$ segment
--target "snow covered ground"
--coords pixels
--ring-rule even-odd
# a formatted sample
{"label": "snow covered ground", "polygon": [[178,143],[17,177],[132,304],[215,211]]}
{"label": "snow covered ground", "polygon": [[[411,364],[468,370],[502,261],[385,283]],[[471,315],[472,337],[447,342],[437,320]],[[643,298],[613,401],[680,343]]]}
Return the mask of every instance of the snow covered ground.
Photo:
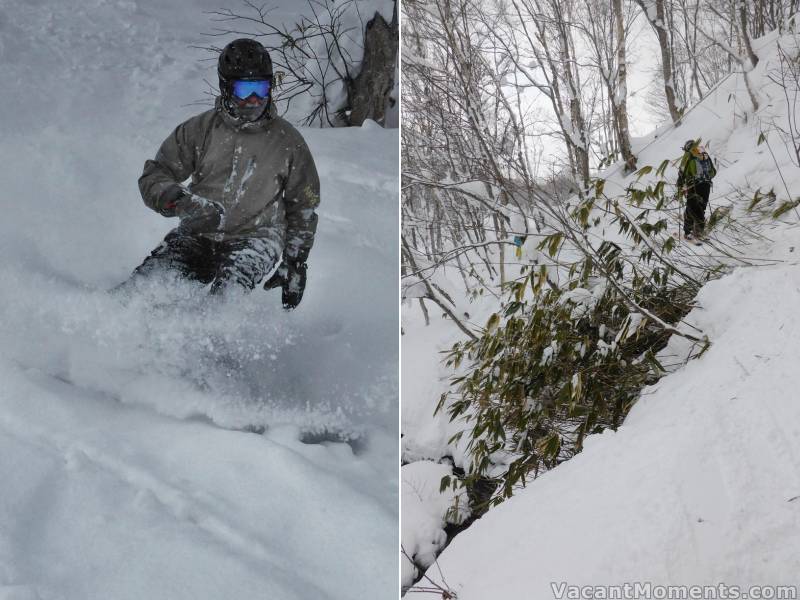
{"label": "snow covered ground", "polygon": [[[287,315],[280,307],[279,292],[258,292],[211,302],[204,291],[189,284],[150,289],[124,304],[104,291],[123,280],[175,223],[143,207],[136,183],[143,164],[178,123],[199,111],[215,67],[194,44],[206,44],[211,24],[203,11],[219,8],[217,1],[70,1],[0,4],[0,173],[0,545],[0,598],[45,600],[223,598],[388,598],[397,594],[397,430],[397,132],[370,123],[352,130],[303,130],[323,181],[319,231],[309,266],[309,282],[301,308]],[[290,20],[298,5],[286,1],[271,16]]]}
{"label": "snow covered ground", "polygon": [[[686,248],[700,257],[713,258],[719,247],[733,248],[746,262],[703,288],[687,321],[708,335],[713,344],[707,352],[645,390],[619,431],[588,437],[582,453],[530,483],[514,497],[490,511],[452,541],[426,575],[464,600],[558,597],[550,583],[594,586],[644,582],[660,585],[739,585],[743,592],[756,585],[797,585],[800,571],[800,408],[795,377],[800,341],[796,312],[800,289],[800,236],[796,210],[775,221],[766,216],[759,226],[760,239],[743,240],[725,236],[698,249]],[[756,43],[761,62],[751,74],[761,109],[753,115],[741,74],[732,76],[687,115],[682,126],[637,140],[638,165],[657,165],[665,158],[676,158],[685,139],[701,136],[720,165],[711,198],[712,208],[730,204],[735,219],[756,223],[746,207],[756,189],[775,191],[779,203],[800,196],[800,167],[774,126],[787,128],[787,115],[796,110],[797,91],[790,89],[788,99],[768,77],[778,66],[774,33]],[[403,309],[403,457],[405,462],[453,456],[458,464],[464,455],[446,442],[458,428],[444,417],[430,418],[440,393],[447,388],[447,370],[437,364],[422,366],[461,336],[433,310],[431,327],[425,328],[418,308],[408,302]],[[430,552],[425,544],[444,541],[427,518],[403,523],[403,541]],[[628,184],[614,167],[607,174],[606,193],[617,193]],[[686,357],[687,350],[682,340],[673,339],[661,356]],[[424,597],[442,597],[427,580],[414,589]],[[479,324],[488,299],[476,305],[463,304]],[[789,34],[780,43],[796,52],[796,40]],[[423,368],[424,380],[409,375],[416,367]],[[410,565],[404,565],[403,581],[414,575]],[[769,144],[757,143],[761,131],[766,133]],[[674,181],[675,169],[668,169],[667,178]],[[443,528],[446,507],[438,513]],[[424,488],[418,476],[412,484]]]}

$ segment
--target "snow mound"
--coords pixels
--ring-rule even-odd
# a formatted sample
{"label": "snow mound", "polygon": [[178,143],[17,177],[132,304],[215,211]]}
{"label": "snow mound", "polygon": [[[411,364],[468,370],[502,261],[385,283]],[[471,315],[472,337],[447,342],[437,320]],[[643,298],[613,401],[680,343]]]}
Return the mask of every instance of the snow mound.
{"label": "snow mound", "polygon": [[[431,461],[418,461],[401,467],[402,493],[401,499],[403,528],[402,547],[408,557],[413,557],[415,563],[426,569],[431,566],[448,539],[444,527],[448,524],[460,525],[470,514],[465,490],[461,489],[455,491],[451,488],[441,494],[438,483],[444,477],[454,475],[451,465],[435,463]],[[408,560],[404,559],[402,565],[402,581],[404,586],[410,585],[418,576],[417,568]]]}

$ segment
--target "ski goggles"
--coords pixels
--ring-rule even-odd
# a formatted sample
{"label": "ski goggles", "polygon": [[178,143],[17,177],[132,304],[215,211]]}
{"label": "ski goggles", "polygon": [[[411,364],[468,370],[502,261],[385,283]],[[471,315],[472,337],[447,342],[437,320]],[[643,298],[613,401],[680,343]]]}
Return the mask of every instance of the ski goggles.
{"label": "ski goggles", "polygon": [[265,79],[259,80],[234,80],[232,84],[232,92],[235,97],[243,100],[248,98],[253,94],[262,99],[268,97],[270,90],[270,81]]}

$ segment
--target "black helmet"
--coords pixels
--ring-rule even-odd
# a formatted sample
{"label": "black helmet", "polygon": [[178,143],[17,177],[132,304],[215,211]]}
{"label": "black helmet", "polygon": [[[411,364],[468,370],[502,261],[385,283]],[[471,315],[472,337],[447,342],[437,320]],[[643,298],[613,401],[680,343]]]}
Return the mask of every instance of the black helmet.
{"label": "black helmet", "polygon": [[686,141],[682,148],[684,152],[690,152],[695,145],[696,145],[699,140],[695,141],[697,140],[689,139],[691,140]]}
{"label": "black helmet", "polygon": [[256,78],[271,79],[273,75],[272,61],[266,49],[257,40],[242,38],[233,41],[224,47],[219,56],[218,65],[218,74],[221,79],[241,79]]}
{"label": "black helmet", "polygon": [[242,38],[231,42],[224,47],[219,56],[218,63],[219,88],[224,101],[229,101],[231,94],[231,86],[234,79],[273,79],[273,68],[271,59],[267,50],[257,40]]}

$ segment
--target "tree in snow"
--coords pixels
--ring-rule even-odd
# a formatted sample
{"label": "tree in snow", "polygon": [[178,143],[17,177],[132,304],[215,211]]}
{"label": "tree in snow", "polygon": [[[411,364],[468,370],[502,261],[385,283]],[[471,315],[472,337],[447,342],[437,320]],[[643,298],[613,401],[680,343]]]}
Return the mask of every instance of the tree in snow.
{"label": "tree in snow", "polygon": [[673,58],[673,52],[666,18],[665,3],[669,0],[636,0],[656,34],[659,44],[664,91],[668,110],[673,123],[677,123],[681,118],[683,107],[679,107],[675,92]]}
{"label": "tree in snow", "polygon": [[799,6],[796,0],[634,0],[657,36],[661,60],[659,110],[665,104],[673,122],[677,123],[686,107],[701,99],[720,81],[736,69],[743,73],[752,105],[756,111],[759,105],[757,90],[753,89],[748,72],[759,62],[751,41],[772,30],[783,30],[788,27]]}
{"label": "tree in snow", "polygon": [[613,0],[613,7],[617,52],[617,84],[615,94],[610,98],[614,111],[614,118],[621,151],[628,173],[636,169],[636,160],[631,148],[630,134],[628,122],[627,99],[627,77],[626,32],[625,15],[622,0]]}
{"label": "tree in snow", "polygon": [[[748,24],[748,16],[747,3],[743,0],[737,0],[736,3],[726,2],[721,6],[715,6],[714,2],[710,1],[707,8],[717,18],[709,21],[707,27],[698,27],[699,32],[709,41],[726,52],[742,71],[745,83],[752,105],[753,112],[758,111],[759,103],[756,91],[753,86],[748,73],[758,64],[758,58],[753,50],[750,31]],[[724,35],[726,31],[732,32],[740,49],[733,48],[733,40]]]}
{"label": "tree in snow", "polygon": [[[603,182],[597,181],[592,197],[574,204],[569,210],[547,213],[551,233],[538,244],[542,254],[538,263],[521,269],[519,278],[508,285],[508,293],[477,338],[454,344],[448,356],[448,363],[457,370],[451,394],[442,397],[438,408],[466,426],[455,438],[467,437],[471,460],[465,485],[488,478],[498,484],[492,503],[512,495],[518,485],[578,453],[586,435],[619,426],[643,386],[655,381],[666,371],[654,356],[672,334],[686,337],[701,353],[708,344],[702,334],[681,323],[702,283],[719,272],[716,264],[699,265],[683,251],[667,232],[668,218],[662,209],[672,201],[665,193],[666,181],[660,178],[654,184],[629,189],[624,197],[605,196]],[[618,224],[618,237],[604,240],[594,232],[610,220]],[[711,226],[719,224],[722,214],[712,217]],[[655,171],[663,177],[667,160]],[[649,174],[653,168],[645,167],[640,174]]]}
{"label": "tree in snow", "polygon": [[403,221],[403,253],[404,297],[430,300],[442,307],[449,317],[460,323],[462,316],[457,314],[442,271],[449,267],[461,279],[468,294],[494,293],[504,281],[505,247],[511,245],[510,236],[525,233],[527,225],[519,197],[500,183],[516,179],[530,179],[528,150],[520,134],[525,128],[501,77],[505,67],[499,55],[488,52],[493,40],[481,21],[483,17],[467,0],[437,0],[404,2],[403,67],[404,126],[402,131]]}
{"label": "tree in snow", "polygon": [[613,140],[614,144],[609,153],[610,163],[620,153],[624,161],[627,172],[633,172],[636,167],[636,159],[632,152],[628,120],[627,99],[627,71],[626,44],[635,14],[629,5],[623,6],[622,0],[615,0],[609,4],[596,2],[596,0],[585,0],[579,8],[579,18],[575,20],[574,25],[588,51],[584,60],[595,70],[604,87],[609,108],[608,115],[600,119],[600,125],[607,128],[606,139]]}
{"label": "tree in snow", "polygon": [[511,0],[507,7],[506,21],[509,25],[501,35],[508,35],[511,41],[506,47],[507,53],[529,85],[541,92],[549,101],[566,148],[571,170],[582,189],[588,188],[590,177],[590,162],[589,133],[584,103],[586,98],[582,83],[582,74],[577,61],[573,24],[577,3],[572,0],[566,2],[554,0]]}
{"label": "tree in snow", "polygon": [[[242,10],[222,9],[210,12],[211,18],[218,25],[210,35],[215,36],[241,35],[257,39],[269,50],[277,75],[278,95],[287,111],[296,101],[304,104],[304,124],[325,126],[360,125],[368,118],[382,124],[388,108],[397,101],[392,97],[399,41],[399,31],[396,0],[390,22],[376,10],[372,15],[362,15],[359,0],[307,0],[307,10],[291,25],[275,22],[266,6],[243,0]],[[208,50],[216,54],[220,48],[211,46]]]}

